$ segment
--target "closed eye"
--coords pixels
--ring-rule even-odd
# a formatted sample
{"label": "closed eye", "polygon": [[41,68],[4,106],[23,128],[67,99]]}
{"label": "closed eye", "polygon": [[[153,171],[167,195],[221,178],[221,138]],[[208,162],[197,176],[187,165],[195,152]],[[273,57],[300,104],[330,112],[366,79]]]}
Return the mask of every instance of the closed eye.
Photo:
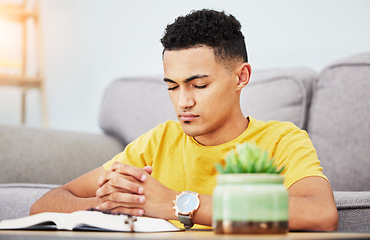
{"label": "closed eye", "polygon": [[177,86],[173,87],[169,87],[168,90],[169,91],[174,90],[179,87]]}
{"label": "closed eye", "polygon": [[197,86],[199,85],[193,85],[194,87],[198,89],[202,89],[206,88],[208,84],[204,84],[206,85]]}

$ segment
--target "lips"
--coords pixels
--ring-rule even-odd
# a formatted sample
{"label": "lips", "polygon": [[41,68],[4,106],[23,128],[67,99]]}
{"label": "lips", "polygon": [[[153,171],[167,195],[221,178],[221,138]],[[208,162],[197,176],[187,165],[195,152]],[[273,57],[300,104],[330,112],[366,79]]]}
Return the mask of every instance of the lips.
{"label": "lips", "polygon": [[189,113],[180,113],[179,115],[179,119],[181,119],[183,121],[191,121],[200,116],[195,114]]}

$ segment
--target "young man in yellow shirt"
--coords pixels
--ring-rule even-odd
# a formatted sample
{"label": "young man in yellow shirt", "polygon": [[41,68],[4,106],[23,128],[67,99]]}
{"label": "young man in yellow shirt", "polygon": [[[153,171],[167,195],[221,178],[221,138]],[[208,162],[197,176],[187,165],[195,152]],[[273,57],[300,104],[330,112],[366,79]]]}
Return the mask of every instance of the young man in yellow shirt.
{"label": "young man in yellow shirt", "polygon": [[[285,166],[283,173],[290,198],[289,205],[289,230],[300,230],[331,231],[337,228],[338,216],[331,188],[322,171],[316,152],[306,132],[299,129],[292,124],[273,121],[263,122],[243,115],[240,105],[240,92],[248,83],[251,73],[251,68],[248,62],[244,39],[239,22],[231,15],[211,10],[199,10],[178,18],[174,23],[167,26],[165,34],[161,41],[164,47],[163,56],[164,80],[168,86],[168,91],[180,122],[168,121],[143,135],[126,147],[124,151],[102,166],[62,186],[47,193],[32,206],[31,214],[46,211],[69,212],[95,207],[104,210],[117,211],[138,216],[142,215],[172,220],[179,220],[187,227],[197,224],[210,226],[212,222],[212,192],[216,184],[215,178],[217,173],[214,167],[215,163],[221,162],[227,152],[238,143],[246,142],[254,142],[269,153],[279,167]],[[185,191],[191,191],[192,197],[201,202],[199,209],[190,209],[188,214],[177,214],[173,208],[173,202],[178,194],[190,194]]]}

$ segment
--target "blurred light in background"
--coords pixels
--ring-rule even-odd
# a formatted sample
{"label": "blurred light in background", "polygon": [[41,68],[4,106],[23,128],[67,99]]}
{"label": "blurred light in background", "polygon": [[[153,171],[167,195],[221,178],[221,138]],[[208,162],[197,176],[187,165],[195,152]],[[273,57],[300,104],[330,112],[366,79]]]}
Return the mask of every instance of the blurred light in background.
{"label": "blurred light in background", "polygon": [[21,74],[22,60],[22,39],[23,35],[22,31],[22,27],[20,23],[13,22],[0,19],[0,73],[13,74]]}

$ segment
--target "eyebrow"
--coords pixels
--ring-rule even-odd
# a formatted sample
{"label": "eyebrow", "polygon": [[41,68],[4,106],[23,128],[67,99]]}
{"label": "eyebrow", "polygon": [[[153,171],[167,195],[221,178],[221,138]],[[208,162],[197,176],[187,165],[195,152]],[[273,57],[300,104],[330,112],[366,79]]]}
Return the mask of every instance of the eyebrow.
{"label": "eyebrow", "polygon": [[[206,75],[195,75],[188,78],[183,82],[186,83],[187,83],[193,80],[198,79],[209,77],[209,76],[205,74]],[[164,82],[176,83],[175,81],[168,78],[164,78],[164,80],[163,78]]]}

